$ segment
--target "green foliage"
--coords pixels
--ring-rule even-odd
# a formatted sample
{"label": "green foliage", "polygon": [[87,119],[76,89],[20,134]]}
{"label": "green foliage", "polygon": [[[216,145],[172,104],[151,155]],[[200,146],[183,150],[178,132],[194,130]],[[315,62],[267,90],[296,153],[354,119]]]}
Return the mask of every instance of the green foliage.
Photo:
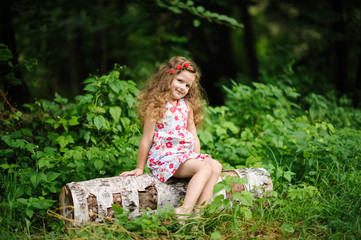
{"label": "green foliage", "polygon": [[[189,0],[185,2],[177,0],[156,0],[157,4],[161,7],[166,8],[170,11],[176,14],[181,14],[183,9],[198,17],[205,19],[210,22],[214,22],[218,24],[225,25],[234,29],[243,28],[243,24],[239,23],[236,19],[226,15],[213,12],[206,10],[203,6],[199,5],[197,6],[193,1]],[[201,23],[199,19],[194,19],[193,23],[194,27],[199,27]]]}
{"label": "green foliage", "polygon": [[77,103],[71,103],[66,99],[57,94],[52,102],[45,100],[38,101],[33,104],[26,104],[25,107],[29,109],[28,113],[18,111],[16,114],[10,114],[1,121],[0,163],[1,179],[1,199],[0,206],[3,212],[8,213],[6,218],[1,218],[2,227],[10,229],[16,229],[22,225],[27,218],[31,224],[46,216],[46,210],[55,207],[60,190],[67,182],[85,180],[102,176],[113,176],[133,167],[136,162],[136,147],[139,141],[140,134],[137,117],[134,108],[139,90],[133,81],[119,80],[120,68],[100,77],[91,77],[84,81],[84,95],[76,97]]}
{"label": "green foliage", "polygon": [[[251,86],[234,83],[231,88],[224,87],[226,94],[226,106],[207,107],[206,124],[198,131],[203,150],[222,162],[224,169],[248,167],[264,167],[271,175],[275,190],[256,201],[250,192],[233,193],[233,199],[224,199],[221,194],[201,212],[200,218],[190,217],[184,225],[180,225],[171,210],[158,210],[158,215],[145,213],[142,217],[128,220],[126,210],[113,205],[119,223],[110,225],[90,226],[74,233],[74,237],[106,236],[105,238],[167,237],[180,238],[186,234],[194,238],[204,238],[211,235],[213,239],[232,237],[246,238],[259,235],[261,230],[267,235],[278,233],[277,237],[322,238],[330,237],[341,238],[345,236],[356,238],[361,232],[360,205],[360,174],[361,142],[358,117],[360,113],[350,106],[346,98],[338,100],[314,94],[300,100],[297,92],[289,87],[255,83]],[[45,226],[58,231],[63,226],[61,222],[47,217],[46,211],[55,208],[60,188],[68,182],[116,175],[121,172],[135,167],[140,131],[134,107],[139,89],[133,81],[119,80],[120,68],[100,77],[95,76],[84,80],[84,94],[76,97],[76,102],[72,102],[56,93],[53,101],[41,100],[25,105],[27,112],[5,113],[1,115],[0,169],[1,193],[0,209],[6,217],[0,217],[2,231],[20,233],[24,228],[28,232],[43,221]],[[215,186],[215,193],[223,188],[230,192],[234,183],[246,184],[246,180],[227,178]]]}
{"label": "green foliage", "polygon": [[[360,217],[353,218],[360,215],[360,203],[355,196],[360,196],[361,192],[357,186],[359,179],[354,177],[361,172],[359,161],[361,157],[360,147],[361,142],[359,126],[359,111],[347,106],[338,104],[318,95],[311,95],[303,100],[309,103],[308,109],[301,111],[302,106],[295,102],[298,93],[288,87],[277,87],[273,85],[256,83],[251,87],[240,84],[233,83],[232,89],[224,87],[227,94],[226,106],[217,107],[208,109],[208,115],[204,128],[200,133],[200,138],[204,152],[210,152],[214,158],[224,161],[224,168],[257,167],[265,167],[271,175],[275,190],[278,194],[270,198],[273,217],[269,214],[270,219],[297,222],[303,221],[303,227],[309,229],[316,222],[323,225],[328,232],[340,236],[345,232],[353,236],[360,232]],[[282,232],[289,233],[296,228],[286,223],[282,228]],[[229,122],[233,124],[231,129]],[[344,113],[337,115],[333,113]]]}

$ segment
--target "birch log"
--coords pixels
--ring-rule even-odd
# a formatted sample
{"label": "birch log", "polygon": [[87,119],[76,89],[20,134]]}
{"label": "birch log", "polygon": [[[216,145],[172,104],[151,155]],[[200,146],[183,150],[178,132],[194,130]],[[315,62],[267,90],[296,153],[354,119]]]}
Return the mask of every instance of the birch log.
{"label": "birch log", "polygon": [[[114,218],[114,213],[112,207],[113,203],[129,211],[128,217],[131,218],[141,215],[141,210],[149,208],[156,212],[158,208],[163,209],[167,206],[174,207],[179,207],[181,198],[184,198],[189,179],[170,178],[165,184],[151,174],[144,174],[138,177],[131,176],[125,177],[119,177],[101,178],[80,182],[72,182],[65,185],[62,189],[60,195],[60,208],[61,214],[66,220],[67,227],[84,225],[90,222],[98,222],[103,221],[107,218]],[[243,185],[239,184],[234,185],[232,191],[228,193],[223,189],[212,197],[223,194],[225,198],[232,198],[233,192],[237,191],[240,192],[244,190],[252,192],[256,199],[265,196],[266,192],[273,190],[273,185],[269,174],[264,168],[244,168],[246,169],[225,170],[217,182],[224,180],[225,175],[248,179],[248,184]]]}

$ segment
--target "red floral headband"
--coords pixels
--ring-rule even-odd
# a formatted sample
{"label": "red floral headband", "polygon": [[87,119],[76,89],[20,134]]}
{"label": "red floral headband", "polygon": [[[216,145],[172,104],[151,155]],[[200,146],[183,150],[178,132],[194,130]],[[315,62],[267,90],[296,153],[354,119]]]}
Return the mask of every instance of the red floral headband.
{"label": "red floral headband", "polygon": [[[186,70],[189,66],[189,63],[184,63],[183,67],[182,65],[177,65],[176,69],[179,70],[180,70],[184,67]],[[171,74],[173,74],[175,71],[175,69],[171,68],[169,72]]]}

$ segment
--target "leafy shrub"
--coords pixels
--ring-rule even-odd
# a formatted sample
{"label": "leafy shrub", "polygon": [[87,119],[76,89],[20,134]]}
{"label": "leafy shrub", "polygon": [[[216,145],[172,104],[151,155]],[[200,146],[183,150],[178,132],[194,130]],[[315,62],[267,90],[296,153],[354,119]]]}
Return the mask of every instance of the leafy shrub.
{"label": "leafy shrub", "polygon": [[7,217],[2,219],[2,227],[16,228],[24,224],[25,218],[34,221],[39,219],[34,217],[46,217],[46,210],[55,207],[61,187],[72,181],[80,181],[98,177],[113,176],[127,169],[132,168],[136,161],[136,155],[135,147],[138,143],[140,134],[137,117],[134,108],[138,91],[136,84],[132,81],[119,80],[120,68],[100,77],[91,77],[84,81],[84,88],[85,94],[76,97],[76,103],[69,103],[68,100],[55,93],[54,101],[39,100],[33,104],[25,104],[30,112],[19,112],[3,116],[1,123],[0,141],[1,201],[1,209]]}
{"label": "leafy shrub", "polygon": [[[223,161],[224,168],[257,167],[264,167],[270,172],[274,185],[274,189],[279,193],[279,197],[274,197],[271,209],[277,220],[286,219],[296,222],[306,220],[303,224],[309,227],[316,222],[326,224],[330,233],[347,232],[354,236],[357,232],[361,232],[360,217],[355,220],[353,216],[360,216],[360,204],[357,198],[361,193],[353,176],[361,173],[359,161],[361,157],[361,131],[357,129],[359,120],[355,121],[360,111],[329,102],[325,97],[317,95],[310,95],[312,100],[306,99],[311,104],[305,112],[295,101],[299,94],[289,87],[277,87],[272,85],[255,83],[253,88],[248,86],[234,83],[232,89],[226,88],[226,106],[217,107],[208,109],[208,116],[204,128],[200,133],[200,139],[203,144],[205,152],[210,152],[212,156]],[[332,116],[335,112],[344,113],[339,116]]]}

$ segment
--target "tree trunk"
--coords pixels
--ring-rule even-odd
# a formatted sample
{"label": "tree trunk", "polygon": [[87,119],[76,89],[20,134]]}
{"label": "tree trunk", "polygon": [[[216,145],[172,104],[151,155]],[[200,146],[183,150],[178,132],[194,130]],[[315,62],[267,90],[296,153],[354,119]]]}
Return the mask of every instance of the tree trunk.
{"label": "tree trunk", "polygon": [[[11,51],[14,58],[10,60],[14,67],[12,68],[7,65],[0,65],[0,88],[3,88],[3,92],[7,95],[5,100],[13,104],[14,107],[23,106],[21,105],[30,101],[30,93],[27,86],[24,81],[20,68],[18,65],[18,55],[17,51],[16,46],[15,34],[13,26],[12,19],[11,7],[13,3],[12,1],[2,1],[0,9],[0,43],[5,44]],[[14,74],[12,78],[15,78],[21,82],[18,84],[10,83],[6,76],[9,74]]]}
{"label": "tree trunk", "polygon": [[338,15],[338,20],[332,24],[332,29],[337,33],[337,37],[334,43],[334,64],[335,68],[334,72],[334,76],[337,89],[341,95],[347,93],[349,88],[348,69],[348,47],[346,39],[346,23],[344,19],[344,1],[334,0],[332,2],[333,9]]}
{"label": "tree trunk", "polygon": [[253,80],[258,82],[260,80],[259,77],[259,66],[256,51],[254,38],[253,33],[253,29],[251,19],[251,17],[248,10],[249,1],[247,0],[242,0],[239,5],[241,12],[242,22],[244,26],[244,41],[247,59],[248,67],[250,70],[250,74]]}
{"label": "tree trunk", "polygon": [[[64,186],[60,194],[60,208],[61,214],[66,220],[66,227],[74,227],[84,225],[90,222],[101,222],[108,218],[114,218],[114,213],[111,204],[115,204],[129,211],[128,218],[140,216],[143,209],[149,208],[157,212],[157,208],[164,209],[168,206],[173,207],[179,207],[181,198],[184,198],[189,179],[172,178],[165,183],[159,181],[156,177],[151,174],[144,174],[138,177],[120,177],[100,178],[87,181],[69,183]],[[235,191],[240,192],[244,190],[252,192],[255,198],[260,198],[265,196],[266,192],[273,190],[273,185],[269,173],[263,168],[247,168],[241,169],[224,171],[218,182],[222,181],[226,175],[248,179],[248,183],[244,185],[238,184],[234,185],[231,192],[226,193],[224,189],[214,195],[214,196],[222,194],[226,198],[231,199]]]}
{"label": "tree trunk", "polygon": [[361,107],[361,42],[359,42],[359,55],[357,68],[356,79],[355,85],[356,93],[356,97],[354,99],[354,106],[357,107]]}

